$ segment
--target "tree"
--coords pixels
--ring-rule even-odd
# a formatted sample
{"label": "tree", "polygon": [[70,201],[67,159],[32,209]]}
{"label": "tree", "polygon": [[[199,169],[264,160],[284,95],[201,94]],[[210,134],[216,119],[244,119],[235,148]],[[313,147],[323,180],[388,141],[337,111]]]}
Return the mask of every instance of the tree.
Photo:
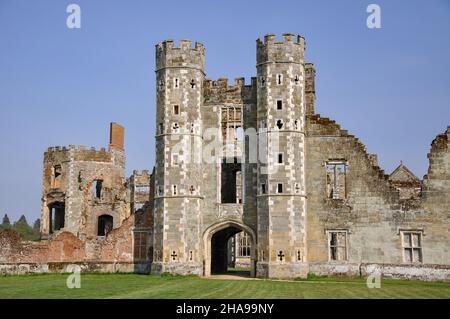
{"label": "tree", "polygon": [[7,214],[5,214],[3,218],[2,223],[0,226],[1,229],[6,229],[11,227],[11,224],[9,218]]}
{"label": "tree", "polygon": [[36,240],[41,238],[40,235],[40,219],[38,219],[40,218],[36,219],[33,225],[33,231],[36,238]]}
{"label": "tree", "polygon": [[22,215],[13,225],[13,229],[17,231],[20,235],[23,240],[35,240],[37,239],[32,227],[29,225],[24,215]]}
{"label": "tree", "polygon": [[33,225],[33,230],[38,233],[40,232],[40,219],[38,219],[40,218],[36,219]]}

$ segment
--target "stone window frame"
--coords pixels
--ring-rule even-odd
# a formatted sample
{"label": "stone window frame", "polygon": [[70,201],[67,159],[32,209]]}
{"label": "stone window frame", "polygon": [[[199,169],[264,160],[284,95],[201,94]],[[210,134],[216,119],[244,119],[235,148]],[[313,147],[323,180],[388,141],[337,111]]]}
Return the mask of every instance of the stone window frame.
{"label": "stone window frame", "polygon": [[260,184],[261,186],[261,195],[263,195],[267,194],[267,190],[266,183],[262,183]]}
{"label": "stone window frame", "polygon": [[[180,155],[177,153],[171,153],[171,166],[173,166],[178,167],[180,164]],[[175,162],[175,157],[178,160],[176,161]]]}
{"label": "stone window frame", "polygon": [[[423,241],[424,233],[423,229],[399,229],[402,251],[402,259],[403,263],[410,264],[423,264]],[[410,235],[409,244],[405,246],[405,234]],[[413,235],[418,235],[419,239],[417,245],[413,240]],[[409,262],[406,257],[406,252],[410,250],[410,256],[411,260]],[[419,256],[417,261],[415,256],[414,251],[419,251]]]}
{"label": "stone window frame", "polygon": [[[327,200],[346,200],[348,196],[347,181],[348,172],[349,164],[347,160],[345,159],[330,159],[325,161],[323,165],[324,165],[325,185],[325,196]],[[329,197],[328,193],[328,189],[327,178],[328,177],[327,170],[327,166],[329,166],[330,165],[344,165],[345,167],[344,188],[344,196],[343,198],[339,198]]]}
{"label": "stone window frame", "polygon": [[[282,194],[284,193],[283,184],[284,183],[278,182],[276,185],[276,194]],[[281,187],[281,192],[280,189],[280,185]]]}
{"label": "stone window frame", "polygon": [[[96,219],[96,234],[97,238],[104,238],[116,228],[117,224],[117,217],[115,213],[113,212],[101,212],[97,214]],[[103,234],[99,234],[100,228],[99,229],[101,220],[104,224],[106,219],[107,220],[111,219],[111,229],[107,229],[109,230],[104,232],[105,228],[103,230]]]}
{"label": "stone window frame", "polygon": [[61,164],[57,164],[52,167],[51,184],[51,188],[53,189],[57,189],[61,187],[62,173],[62,166]]}
{"label": "stone window frame", "polygon": [[132,244],[133,250],[133,256],[136,260],[140,261],[144,261],[148,259],[147,253],[148,247],[147,236],[148,238],[148,231],[144,230],[140,230],[134,229],[133,232],[133,246]]}
{"label": "stone window frame", "polygon": [[249,234],[244,231],[239,234],[239,237],[238,246],[237,257],[243,258],[250,257],[251,257],[251,239]]}
{"label": "stone window frame", "polygon": [[[324,232],[326,232],[327,245],[328,257],[328,262],[332,262],[336,263],[343,262],[348,262],[349,260],[349,233],[350,233],[348,229],[328,229]],[[336,244],[336,246],[332,246],[337,248],[341,247],[345,247],[345,258],[343,259],[332,259],[331,249],[332,247],[330,245],[332,233],[344,233],[345,235],[345,245],[339,245],[339,243]]]}
{"label": "stone window frame", "polygon": [[92,180],[92,184],[90,190],[91,195],[92,199],[96,200],[100,200],[103,198],[104,190],[104,182],[105,182],[103,177],[97,177],[99,178],[95,178]]}
{"label": "stone window frame", "polygon": [[173,116],[174,115],[180,115],[180,105],[178,104],[173,104],[172,109]]}

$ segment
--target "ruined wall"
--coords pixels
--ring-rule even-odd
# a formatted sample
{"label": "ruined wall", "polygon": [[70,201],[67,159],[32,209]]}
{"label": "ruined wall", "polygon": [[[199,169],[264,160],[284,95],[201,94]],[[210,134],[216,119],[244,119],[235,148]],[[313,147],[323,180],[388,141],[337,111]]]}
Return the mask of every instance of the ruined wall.
{"label": "ruined wall", "polygon": [[149,272],[149,261],[135,258],[134,253],[141,247],[136,247],[136,243],[133,237],[133,229],[139,222],[134,214],[123,221],[122,225],[101,238],[90,238],[82,240],[74,236],[71,232],[63,231],[58,232],[48,240],[39,242],[30,242],[22,241],[17,233],[11,230],[0,231],[0,274],[16,274],[50,272],[62,272],[69,271],[70,265],[80,265],[83,271],[106,272]]}
{"label": "ruined wall", "polygon": [[[307,145],[308,221],[308,258],[310,263],[326,264],[330,267],[343,267],[350,270],[346,265],[365,263],[372,263],[398,265],[406,265],[402,243],[402,231],[417,231],[422,233],[422,265],[448,265],[450,258],[449,250],[448,219],[449,206],[447,201],[449,188],[448,183],[448,150],[444,147],[433,147],[430,156],[430,175],[425,183],[428,191],[423,200],[400,200],[399,191],[391,185],[387,175],[376,165],[359,140],[342,129],[333,121],[319,115],[307,116]],[[337,159],[347,161],[346,182],[346,197],[342,199],[329,199],[326,194],[326,162]],[[345,260],[330,260],[330,253],[328,232],[335,230],[344,231],[347,235],[347,255]],[[317,269],[311,264],[311,269]]]}
{"label": "ruined wall", "polygon": [[[302,36],[285,34],[279,43],[273,34],[257,40],[257,76],[246,86],[244,78],[236,78],[233,85],[227,79],[205,80],[205,50],[202,44],[183,40],[178,47],[169,39],[156,46],[156,165],[153,173],[136,171],[125,181],[124,128],[117,124],[111,123],[109,148],[97,150],[74,146],[49,148],[44,157],[41,230],[45,240],[41,242],[22,242],[14,232],[0,231],[0,273],[17,273],[67,271],[70,264],[78,264],[86,271],[145,271],[162,272],[208,275],[212,261],[212,235],[220,234],[214,241],[220,249],[226,239],[242,230],[249,234],[251,254],[246,260],[259,277],[300,277],[308,273],[365,276],[376,271],[392,277],[432,280],[449,280],[450,246],[449,226],[450,210],[450,127],[433,141],[429,155],[430,165],[428,173],[421,182],[404,168],[389,177],[380,169],[376,155],[368,154],[363,144],[333,121],[315,114],[315,67],[304,61],[305,42]],[[236,183],[236,192],[242,187],[242,202],[222,201],[222,190],[226,191]],[[98,237],[99,216],[113,216],[113,229]],[[223,160],[233,159],[232,173],[224,171]],[[239,141],[236,127],[243,128],[243,139]],[[240,170],[241,181],[235,181],[234,171]],[[92,185],[101,180],[100,191]],[[51,208],[58,217],[50,220]]]}
{"label": "ruined wall", "polygon": [[431,144],[431,149],[428,155],[429,161],[429,167],[428,172],[423,181],[422,194],[421,200],[425,211],[430,212],[429,223],[427,227],[427,232],[424,238],[426,242],[431,241],[427,246],[427,251],[424,251],[425,262],[432,260],[431,262],[442,264],[450,264],[450,171],[450,125],[444,133],[438,135]]}
{"label": "ruined wall", "polygon": [[140,209],[149,203],[151,194],[151,173],[147,170],[140,171],[134,170],[133,173],[128,180],[128,184],[130,193],[130,202],[131,212],[135,212]]}
{"label": "ruined wall", "polygon": [[[41,231],[43,238],[47,238],[57,231],[68,231],[81,238],[97,236],[98,228],[98,218],[103,215],[113,216],[114,228],[120,226],[122,221],[130,215],[129,203],[124,174],[125,166],[125,154],[123,148],[123,128],[115,123],[111,123],[110,129],[111,133],[109,150],[104,148],[97,150],[93,148],[88,149],[84,146],[50,147],[44,155],[42,207],[41,218]],[[54,204],[58,204],[61,210],[52,214],[52,208]],[[61,219],[60,225],[55,228],[57,219]]]}

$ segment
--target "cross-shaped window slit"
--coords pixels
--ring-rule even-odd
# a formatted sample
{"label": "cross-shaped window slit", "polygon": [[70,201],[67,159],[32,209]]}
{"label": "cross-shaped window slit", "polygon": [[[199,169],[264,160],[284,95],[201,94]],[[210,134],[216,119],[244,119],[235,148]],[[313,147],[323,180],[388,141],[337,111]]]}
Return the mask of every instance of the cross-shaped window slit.
{"label": "cross-shaped window slit", "polygon": [[177,257],[177,255],[175,251],[173,251],[171,255],[173,261],[175,261]]}

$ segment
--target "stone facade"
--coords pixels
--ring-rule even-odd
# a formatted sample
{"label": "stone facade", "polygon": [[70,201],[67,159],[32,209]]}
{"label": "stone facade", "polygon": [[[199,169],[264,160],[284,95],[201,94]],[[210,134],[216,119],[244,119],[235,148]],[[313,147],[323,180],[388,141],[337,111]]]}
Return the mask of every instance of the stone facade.
{"label": "stone facade", "polygon": [[[273,34],[256,41],[256,75],[248,85],[243,78],[236,78],[233,85],[226,79],[210,80],[205,78],[205,47],[183,39],[178,46],[170,39],[156,45],[156,163],[153,171],[134,171],[131,177],[125,179],[124,129],[112,123],[109,150],[88,150],[82,147],[51,148],[44,154],[44,168],[41,230],[45,240],[37,243],[22,242],[12,234],[1,234],[0,271],[11,273],[42,271],[65,271],[69,262],[81,264],[85,270],[120,271],[129,270],[204,275],[225,272],[230,262],[250,267],[252,276],[275,278],[306,277],[308,273],[364,276],[377,272],[389,277],[440,280],[450,280],[450,126],[433,141],[428,156],[430,163],[428,173],[421,181],[403,163],[389,176],[379,167],[377,155],[367,153],[364,144],[333,121],[316,113],[315,69],[313,64],[305,62],[305,39],[286,33],[279,42]],[[246,254],[237,251],[244,233]]]}
{"label": "stone facade", "polygon": [[[403,164],[388,177],[379,167],[376,155],[367,153],[363,144],[333,121],[316,113],[315,96],[315,67],[304,60],[304,37],[285,34],[279,42],[272,34],[256,41],[257,75],[248,86],[243,78],[237,78],[232,86],[227,79],[204,80],[204,46],[198,43],[193,47],[184,39],[178,48],[170,40],[157,45],[157,99],[156,178],[155,223],[155,240],[159,240],[153,272],[193,273],[207,275],[225,270],[224,263],[231,261],[228,241],[241,231],[248,233],[252,243],[250,265],[253,274],[259,277],[289,278],[306,276],[310,272],[331,273],[363,274],[371,269],[392,276],[406,277],[418,269],[424,279],[447,278],[450,261],[448,227],[449,206],[448,163],[449,158],[448,139],[449,130],[434,141],[430,156],[430,174],[421,182]],[[198,191],[193,199],[189,193],[190,184]],[[178,199],[173,198],[173,186],[179,191]],[[200,130],[202,139],[195,137]],[[185,137],[173,138],[174,133]],[[197,162],[194,156],[203,156]]]}

